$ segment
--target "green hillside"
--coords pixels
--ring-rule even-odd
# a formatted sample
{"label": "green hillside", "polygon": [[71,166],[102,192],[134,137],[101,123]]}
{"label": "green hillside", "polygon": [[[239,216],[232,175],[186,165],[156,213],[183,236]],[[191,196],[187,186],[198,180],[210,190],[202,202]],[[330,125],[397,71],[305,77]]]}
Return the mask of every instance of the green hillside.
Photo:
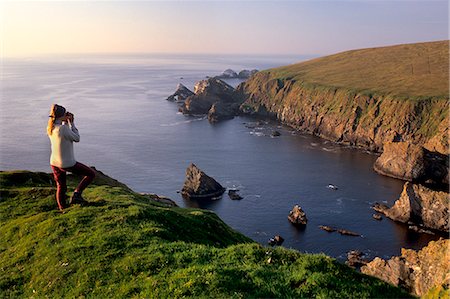
{"label": "green hillside", "polygon": [[[178,208],[156,202],[152,197],[135,193],[121,183],[106,177],[101,177],[85,191],[85,198],[92,203],[88,207],[72,206],[63,214],[57,211],[51,179],[47,173],[17,172],[0,172],[0,298],[69,298],[78,297],[101,298],[166,298],[189,297],[220,298],[254,298],[258,297],[285,298],[313,297],[320,298],[364,298],[409,297],[406,293],[377,279],[360,274],[324,255],[309,255],[282,248],[273,249],[261,246],[228,227],[214,213],[204,210]],[[74,188],[74,180],[70,179],[70,190]]]}
{"label": "green hillside", "polygon": [[268,70],[272,76],[281,79],[292,79],[296,81],[317,85],[343,88],[370,93],[390,94],[405,97],[448,97],[449,91],[449,41],[434,42],[410,44],[348,51],[296,64]]}

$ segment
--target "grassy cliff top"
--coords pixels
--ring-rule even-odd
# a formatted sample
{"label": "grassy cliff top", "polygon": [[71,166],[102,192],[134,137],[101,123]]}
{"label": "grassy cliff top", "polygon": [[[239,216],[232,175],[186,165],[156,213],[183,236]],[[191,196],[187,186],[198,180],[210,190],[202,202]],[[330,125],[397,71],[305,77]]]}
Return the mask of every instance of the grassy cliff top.
{"label": "grassy cliff top", "polygon": [[[64,214],[57,211],[51,177],[46,173],[20,172],[0,172],[0,297],[68,298],[77,297],[106,298],[172,298],[183,297],[226,298],[258,297],[283,298],[382,298],[390,297],[401,298],[410,297],[406,293],[377,279],[360,274],[324,255],[310,255],[283,248],[274,249],[261,246],[228,227],[214,213],[204,210],[178,208],[156,202],[151,197],[135,193],[119,182],[104,176],[99,176],[83,195],[91,204],[85,207],[75,206],[68,208]],[[76,180],[69,178],[69,190],[73,190]]]}
{"label": "grassy cliff top", "polygon": [[449,92],[449,41],[407,44],[385,47],[354,50],[323,57],[300,63],[268,70],[273,77],[284,79],[291,79],[307,83],[325,86],[338,87],[373,93],[390,94],[405,97],[443,97],[448,98]]}

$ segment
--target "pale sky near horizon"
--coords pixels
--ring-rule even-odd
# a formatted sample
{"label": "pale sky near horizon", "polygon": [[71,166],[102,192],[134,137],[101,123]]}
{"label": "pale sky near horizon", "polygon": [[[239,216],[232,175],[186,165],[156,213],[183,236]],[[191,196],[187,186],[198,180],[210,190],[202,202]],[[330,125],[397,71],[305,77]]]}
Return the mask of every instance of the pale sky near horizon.
{"label": "pale sky near horizon", "polygon": [[0,39],[2,57],[27,56],[46,54],[89,53],[187,53],[270,54],[328,54],[352,49],[448,39],[448,1],[376,1],[364,0],[310,1],[94,1],[2,1],[0,5],[1,31]]}

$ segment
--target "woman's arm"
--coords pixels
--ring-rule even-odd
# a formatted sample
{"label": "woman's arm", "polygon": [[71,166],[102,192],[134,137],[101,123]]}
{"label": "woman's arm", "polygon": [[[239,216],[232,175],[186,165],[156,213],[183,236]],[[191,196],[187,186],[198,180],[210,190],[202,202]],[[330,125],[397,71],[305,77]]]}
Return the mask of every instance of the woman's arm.
{"label": "woman's arm", "polygon": [[65,128],[63,132],[64,137],[71,141],[75,142],[79,142],[80,140],[80,136],[78,130],[75,125],[73,121],[73,116],[72,118],[68,120],[68,126],[64,126]]}

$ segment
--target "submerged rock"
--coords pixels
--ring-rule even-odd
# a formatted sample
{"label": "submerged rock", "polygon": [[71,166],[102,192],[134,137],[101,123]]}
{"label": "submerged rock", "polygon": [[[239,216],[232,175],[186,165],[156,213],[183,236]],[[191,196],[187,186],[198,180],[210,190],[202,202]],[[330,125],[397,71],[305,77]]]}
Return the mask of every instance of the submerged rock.
{"label": "submerged rock", "polygon": [[211,177],[207,175],[202,171],[195,165],[191,163],[186,171],[186,177],[181,193],[183,197],[190,198],[210,198],[219,196],[223,194],[225,190],[218,182]]}
{"label": "submerged rock", "polygon": [[183,84],[179,83],[175,92],[166,99],[166,100],[175,102],[179,103],[183,103],[188,97],[194,95],[194,93],[186,87]]}
{"label": "submerged rock", "polygon": [[230,199],[235,200],[240,200],[243,198],[236,192],[239,190],[229,190],[228,193],[228,197],[229,195]]}
{"label": "submerged rock", "polygon": [[381,215],[377,214],[373,214],[372,217],[376,220],[382,220],[382,219]]}
{"label": "submerged rock", "polygon": [[322,225],[320,225],[319,228],[328,232],[337,232],[341,234],[342,235],[357,236],[361,236],[360,234],[355,232],[340,228],[334,228],[330,226]]}
{"label": "submerged rock", "polygon": [[355,232],[344,229],[337,229],[337,232],[341,234],[341,235],[356,236],[361,236],[360,234]]}
{"label": "submerged rock", "polygon": [[324,225],[320,225],[319,228],[328,232],[335,232],[336,230],[335,228],[328,226]]}
{"label": "submerged rock", "polygon": [[450,285],[450,262],[448,249],[450,245],[450,240],[441,239],[437,241],[432,241],[425,247],[419,251],[407,249],[402,249],[401,256],[395,256],[388,260],[385,260],[378,257],[361,267],[361,272],[365,274],[374,276],[394,285],[404,288],[413,295],[422,296],[428,293],[432,288],[441,287],[448,289]]}
{"label": "submerged rock", "polygon": [[276,130],[272,132],[271,135],[272,137],[276,137],[281,136],[281,133],[278,131]]}
{"label": "submerged rock", "polygon": [[384,214],[393,220],[405,223],[412,223],[422,225],[425,227],[447,232],[449,231],[449,207],[450,201],[448,192],[434,191],[421,185],[414,184],[407,182],[404,187],[399,199],[395,203],[393,207],[389,208],[384,205],[376,204],[373,208],[377,211]]}
{"label": "submerged rock", "polygon": [[307,223],[307,218],[305,213],[299,205],[295,205],[288,215],[288,218],[291,223],[295,225],[306,225]]}

